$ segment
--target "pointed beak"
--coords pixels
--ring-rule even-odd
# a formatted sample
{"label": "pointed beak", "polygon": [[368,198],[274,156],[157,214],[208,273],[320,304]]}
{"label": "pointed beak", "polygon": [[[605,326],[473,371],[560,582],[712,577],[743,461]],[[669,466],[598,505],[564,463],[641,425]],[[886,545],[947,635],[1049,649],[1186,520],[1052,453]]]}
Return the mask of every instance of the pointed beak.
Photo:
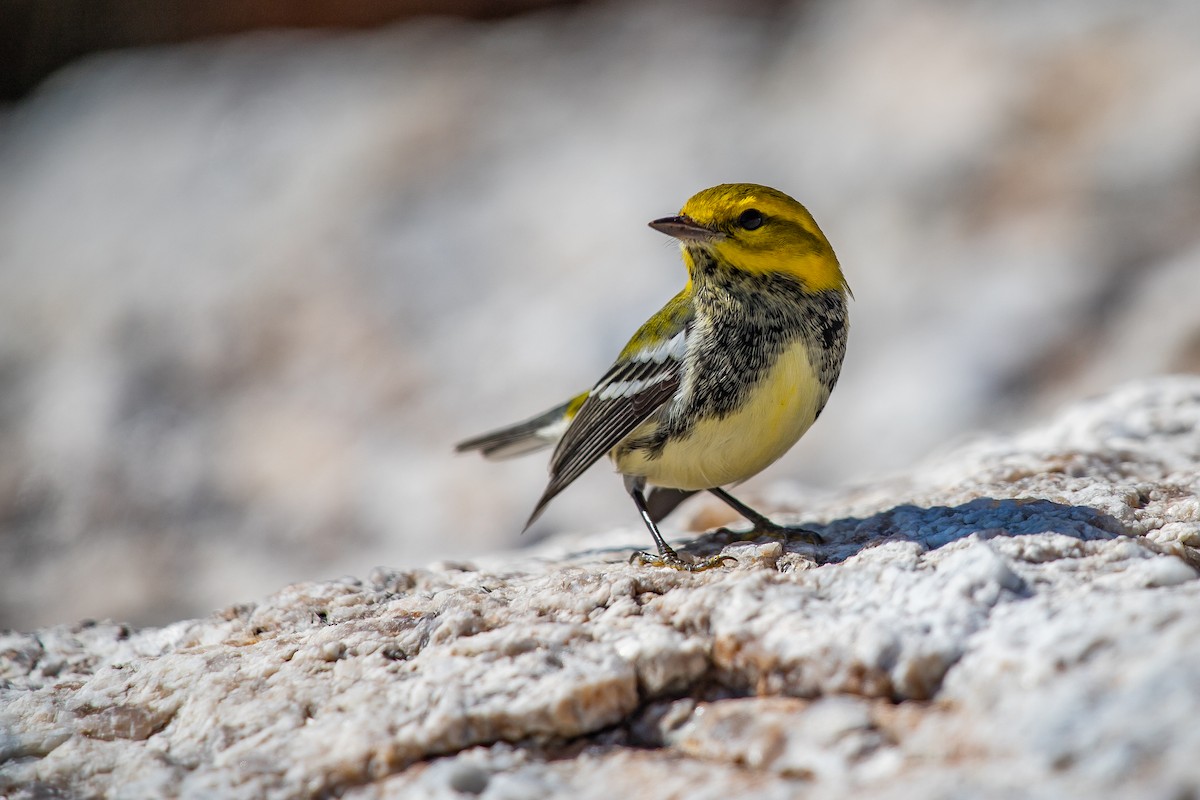
{"label": "pointed beak", "polygon": [[655,220],[649,223],[649,227],[675,238],[683,242],[696,242],[711,241],[719,238],[723,238],[724,234],[709,229],[698,224],[685,215],[679,215]]}

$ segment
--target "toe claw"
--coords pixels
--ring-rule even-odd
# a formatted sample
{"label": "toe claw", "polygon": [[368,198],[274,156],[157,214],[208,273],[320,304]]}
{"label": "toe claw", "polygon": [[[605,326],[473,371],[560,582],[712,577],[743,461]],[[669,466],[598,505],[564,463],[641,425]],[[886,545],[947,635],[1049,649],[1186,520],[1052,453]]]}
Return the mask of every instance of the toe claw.
{"label": "toe claw", "polygon": [[691,563],[685,562],[673,551],[654,556],[648,553],[639,551],[632,554],[630,564],[638,563],[644,566],[668,568],[681,571],[696,572],[701,572],[723,566],[727,563],[733,564],[738,562],[735,557],[727,555],[717,555],[704,560]]}
{"label": "toe claw", "polygon": [[789,527],[785,526],[781,528],[786,539],[797,539],[806,543],[816,546],[824,544],[824,538],[819,534],[814,531],[799,527]]}
{"label": "toe claw", "polygon": [[716,530],[715,534],[731,537],[740,541],[747,541],[764,536],[781,539],[786,543],[797,541],[816,546],[823,544],[824,540],[821,535],[813,531],[797,526],[772,525],[757,525],[746,531],[735,531],[725,527]]}

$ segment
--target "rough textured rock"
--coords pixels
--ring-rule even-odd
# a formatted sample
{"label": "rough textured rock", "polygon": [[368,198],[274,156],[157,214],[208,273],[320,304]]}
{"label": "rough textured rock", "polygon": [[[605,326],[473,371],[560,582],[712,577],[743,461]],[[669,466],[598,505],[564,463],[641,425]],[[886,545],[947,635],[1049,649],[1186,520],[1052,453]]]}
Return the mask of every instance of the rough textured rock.
{"label": "rough textured rock", "polygon": [[[600,377],[637,325],[680,288],[684,275],[673,246],[646,226],[702,187],[729,180],[774,184],[807,203],[835,246],[857,296],[844,375],[818,426],[764,478],[832,487],[902,468],[968,431],[1024,426],[1067,401],[1145,375],[1200,370],[1200,47],[1200,3],[1177,0],[1057,0],[1053,3],[847,0],[602,0],[486,23],[430,18],[371,32],[261,34],[101,54],[62,70],[23,103],[0,110],[0,626],[28,630],[91,616],[157,625],[210,612],[231,597],[260,596],[286,583],[466,557],[574,528],[605,529],[634,522],[619,482],[599,468],[555,501],[526,540],[517,537],[546,476],[539,457],[497,466],[451,453],[453,441],[554,405]],[[8,1],[36,17],[97,0]],[[195,20],[223,6],[256,15],[262,2],[184,3]],[[313,16],[346,4],[273,0],[267,6]],[[158,0],[150,24],[181,2]]]}
{"label": "rough textured rock", "polygon": [[408,571],[377,570],[369,579],[293,585],[258,603],[234,606],[213,617],[142,630],[105,622],[2,635],[0,650],[0,789],[13,797],[65,796],[398,797],[688,796],[841,797],[1183,797],[1200,790],[1200,618],[1195,549],[1200,543],[1200,377],[1177,377],[1132,384],[1069,409],[1044,426],[1010,437],[980,440],[915,468],[903,479],[807,501],[804,522],[827,538],[824,546],[702,535],[686,547],[690,554],[730,553],[737,564],[697,574],[630,566],[626,558],[646,537],[634,529],[546,542],[539,552]]}

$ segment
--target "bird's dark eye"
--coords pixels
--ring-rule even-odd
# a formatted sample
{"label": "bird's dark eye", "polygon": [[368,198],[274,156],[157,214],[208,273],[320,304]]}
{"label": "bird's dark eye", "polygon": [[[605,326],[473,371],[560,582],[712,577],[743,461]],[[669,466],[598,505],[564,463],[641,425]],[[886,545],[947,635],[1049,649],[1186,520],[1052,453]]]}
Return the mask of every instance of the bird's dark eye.
{"label": "bird's dark eye", "polygon": [[754,230],[762,226],[764,222],[764,218],[762,213],[755,209],[748,209],[739,215],[737,222],[740,227],[747,230]]}

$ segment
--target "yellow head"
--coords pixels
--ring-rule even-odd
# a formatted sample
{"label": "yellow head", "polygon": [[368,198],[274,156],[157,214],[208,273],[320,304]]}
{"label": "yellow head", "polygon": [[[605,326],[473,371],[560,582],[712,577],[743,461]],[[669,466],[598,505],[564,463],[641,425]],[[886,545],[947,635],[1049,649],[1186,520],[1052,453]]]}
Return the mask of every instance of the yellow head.
{"label": "yellow head", "polygon": [[809,212],[797,201],[777,190],[754,184],[723,184],[699,192],[687,201],[678,216],[652,221],[650,226],[680,240],[690,274],[706,253],[721,266],[759,274],[784,273],[802,281],[809,291],[849,290],[833,250]]}

